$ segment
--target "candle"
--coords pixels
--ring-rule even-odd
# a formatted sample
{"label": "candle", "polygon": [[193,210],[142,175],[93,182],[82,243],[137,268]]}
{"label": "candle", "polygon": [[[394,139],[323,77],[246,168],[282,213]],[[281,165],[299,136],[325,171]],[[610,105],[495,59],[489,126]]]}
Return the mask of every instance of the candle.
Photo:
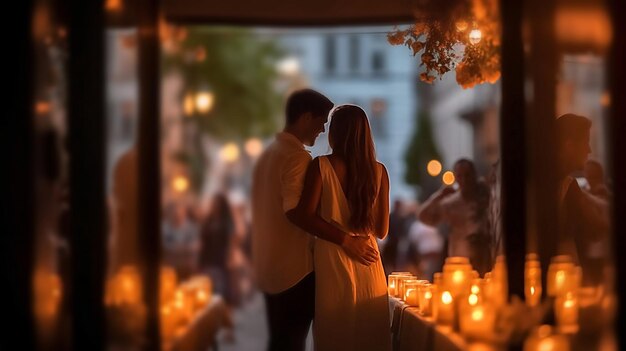
{"label": "candle", "polygon": [[411,306],[419,307],[419,294],[418,290],[421,285],[430,283],[426,280],[408,279],[404,281],[404,293],[403,298],[406,303]]}
{"label": "candle", "polygon": [[388,278],[388,295],[391,296],[395,296],[396,294],[396,276],[395,276],[392,274],[390,274]]}
{"label": "candle", "polygon": [[489,340],[494,330],[496,316],[495,311],[490,305],[476,304],[472,305],[471,303],[462,308],[459,318],[461,332],[466,338],[474,340],[483,339]]}
{"label": "candle", "polygon": [[107,281],[106,285],[105,304],[109,306],[133,305],[142,304],[142,288],[140,276],[136,267],[132,266],[122,266],[120,270]]}
{"label": "candle", "polygon": [[160,319],[161,327],[161,331],[163,339],[167,342],[169,340],[174,336],[177,325],[176,316],[170,305],[166,304],[161,309],[161,321]]}
{"label": "candle", "polygon": [[410,306],[419,307],[418,291],[417,288],[410,287],[412,288],[406,288],[405,299],[406,303]]}
{"label": "candle", "polygon": [[547,325],[543,325],[539,327],[525,340],[524,344],[523,351],[569,351],[569,343],[567,338],[565,335],[553,334],[551,326]]}
{"label": "candle", "polygon": [[433,284],[441,286],[443,281],[442,274],[441,272],[436,272],[438,273],[434,273],[433,278]]}
{"label": "candle", "polygon": [[[443,269],[443,283],[445,286],[455,298],[468,293],[471,273],[471,265],[464,263],[445,263]],[[460,259],[459,257],[454,259]],[[455,260],[450,262],[456,262]]]}
{"label": "candle", "polygon": [[173,300],[177,284],[177,276],[175,270],[171,267],[165,266],[161,268],[160,279],[160,299],[162,303],[165,302]]}
{"label": "candle", "polygon": [[449,326],[453,326],[455,318],[454,309],[454,300],[452,294],[447,290],[443,290],[439,296],[437,303],[437,324]]}
{"label": "candle", "polygon": [[572,291],[575,272],[575,268],[570,256],[566,255],[559,255],[552,258],[551,263],[549,266],[547,277],[547,291],[548,295],[553,297],[560,296]]}
{"label": "candle", "polygon": [[578,303],[575,294],[567,293],[565,296],[557,297],[555,301],[555,308],[556,318],[559,329],[562,333],[574,333],[578,331]]}
{"label": "candle", "polygon": [[508,283],[505,256],[498,256],[494,265],[493,271],[492,272],[490,286],[491,284],[491,300],[495,306],[499,307],[506,305],[508,294]]}
{"label": "candle", "polygon": [[408,280],[412,280],[416,278],[415,276],[411,275],[399,275],[396,281],[397,286],[396,294],[396,298],[397,297],[403,300],[405,296],[405,282]]}
{"label": "candle", "polygon": [[401,277],[406,276],[412,276],[412,274],[408,272],[393,272],[389,275],[388,284],[388,292],[389,296],[398,297],[402,297],[400,290],[400,285],[399,281]]}
{"label": "candle", "polygon": [[179,317],[177,319],[179,324],[187,324],[191,319],[193,315],[193,306],[192,302],[189,298],[185,291],[181,288],[176,290],[173,304],[173,308]]}
{"label": "candle", "polygon": [[430,316],[432,313],[432,307],[433,287],[431,284],[425,283],[418,287],[418,302],[420,313],[425,316]]}
{"label": "candle", "polygon": [[469,258],[468,257],[458,256],[450,256],[452,257],[447,257],[444,262],[444,264],[456,264],[465,265],[470,264]]}
{"label": "candle", "polygon": [[190,299],[193,300],[193,308],[196,312],[199,310],[204,308],[209,301],[211,296],[211,291],[212,287],[210,279],[208,277],[201,275],[196,275],[191,278],[187,283],[186,289],[191,296]]}
{"label": "candle", "polygon": [[541,300],[542,291],[541,278],[541,270],[539,261],[527,261],[525,265],[525,297],[527,305],[532,307],[538,305]]}

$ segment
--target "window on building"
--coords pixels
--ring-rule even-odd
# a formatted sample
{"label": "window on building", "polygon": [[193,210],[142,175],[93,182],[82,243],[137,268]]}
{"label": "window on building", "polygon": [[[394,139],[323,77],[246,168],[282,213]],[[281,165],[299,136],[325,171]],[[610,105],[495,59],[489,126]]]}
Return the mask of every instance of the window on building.
{"label": "window on building", "polygon": [[329,35],[325,37],[324,64],[326,73],[329,74],[334,73],[336,69],[336,39],[333,35]]}
{"label": "window on building", "polygon": [[372,69],[372,73],[375,75],[379,75],[385,73],[385,59],[384,52],[381,50],[376,50],[372,52],[371,61]]}
{"label": "window on building", "polygon": [[351,73],[358,73],[360,68],[360,52],[359,37],[356,35],[352,35],[349,40],[349,65]]}
{"label": "window on building", "polygon": [[379,98],[373,98],[370,102],[370,112],[369,116],[372,133],[375,139],[386,139],[387,135],[387,122],[385,117],[387,108],[387,104],[385,99]]}

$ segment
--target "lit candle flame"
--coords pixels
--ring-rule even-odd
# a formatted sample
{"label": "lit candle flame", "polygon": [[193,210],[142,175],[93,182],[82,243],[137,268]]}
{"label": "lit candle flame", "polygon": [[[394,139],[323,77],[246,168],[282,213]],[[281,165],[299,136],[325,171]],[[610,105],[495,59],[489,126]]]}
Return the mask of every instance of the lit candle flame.
{"label": "lit candle flame", "polygon": [[477,321],[482,320],[484,316],[483,310],[481,309],[475,309],[471,314],[472,320]]}
{"label": "lit candle flame", "polygon": [[471,44],[475,45],[477,44],[481,41],[482,37],[482,32],[478,29],[473,29],[469,34],[469,39]]}
{"label": "lit candle flame", "polygon": [[452,296],[449,291],[444,291],[441,298],[442,302],[443,303],[447,305],[452,303]]}

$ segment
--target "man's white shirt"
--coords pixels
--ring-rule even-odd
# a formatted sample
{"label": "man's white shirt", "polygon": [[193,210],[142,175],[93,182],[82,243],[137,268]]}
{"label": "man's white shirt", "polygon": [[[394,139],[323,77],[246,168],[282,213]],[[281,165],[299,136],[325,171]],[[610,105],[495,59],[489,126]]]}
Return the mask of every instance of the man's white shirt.
{"label": "man's white shirt", "polygon": [[303,187],[304,179],[311,157],[300,141],[290,133],[283,132],[276,135],[276,139],[261,155],[255,167],[253,178],[252,205],[253,224],[252,233],[252,252],[257,284],[262,291],[272,294],[279,293],[293,286],[313,270],[313,260],[312,249],[313,237],[289,221],[284,213],[298,205]]}

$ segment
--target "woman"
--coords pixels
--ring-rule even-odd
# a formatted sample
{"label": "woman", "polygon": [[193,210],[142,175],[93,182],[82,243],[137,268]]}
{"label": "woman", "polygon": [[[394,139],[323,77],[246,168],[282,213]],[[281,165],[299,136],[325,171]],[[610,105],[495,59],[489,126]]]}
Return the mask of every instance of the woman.
{"label": "woman", "polygon": [[333,150],[332,154],[314,159],[308,169],[300,202],[296,210],[310,222],[325,221],[343,230],[365,238],[378,254],[376,261],[368,266],[353,260],[340,246],[325,240],[315,240],[314,253],[314,267],[316,278],[316,292],[314,326],[314,342],[316,350],[370,350],[383,351],[391,349],[390,325],[385,275],[378,251],[376,238],[382,239],[387,235],[389,224],[389,181],[385,167],[376,161],[374,146],[366,114],[359,106],[343,105],[336,108],[331,115],[332,119],[329,132],[329,143]]}

